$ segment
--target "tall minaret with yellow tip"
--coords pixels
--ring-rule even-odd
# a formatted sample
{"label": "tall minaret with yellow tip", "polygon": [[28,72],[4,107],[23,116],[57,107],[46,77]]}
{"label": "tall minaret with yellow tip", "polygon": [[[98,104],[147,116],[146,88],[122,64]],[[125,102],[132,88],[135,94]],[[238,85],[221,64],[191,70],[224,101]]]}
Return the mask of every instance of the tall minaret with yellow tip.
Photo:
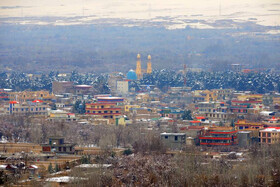
{"label": "tall minaret with yellow tip", "polygon": [[141,62],[140,57],[141,57],[139,53],[137,56],[137,58],[136,71],[137,79],[141,79],[142,77],[142,73],[141,70],[142,72],[141,67]]}
{"label": "tall minaret with yellow tip", "polygon": [[151,61],[151,57],[152,56],[148,55],[148,59],[147,68],[147,74],[151,74],[152,72],[152,66]]}

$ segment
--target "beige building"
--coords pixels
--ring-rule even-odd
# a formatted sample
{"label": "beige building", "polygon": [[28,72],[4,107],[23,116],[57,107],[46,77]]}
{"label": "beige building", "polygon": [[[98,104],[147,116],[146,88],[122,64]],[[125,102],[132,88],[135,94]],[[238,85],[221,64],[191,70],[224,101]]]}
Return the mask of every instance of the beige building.
{"label": "beige building", "polygon": [[42,90],[40,91],[32,91],[14,92],[8,92],[8,96],[10,101],[17,101],[22,102],[38,100],[38,99],[46,101],[49,100],[49,101],[55,98],[55,96],[47,91]]}
{"label": "beige building", "polygon": [[260,143],[272,144],[279,143],[280,143],[280,127],[269,127],[265,129],[259,131],[260,133],[259,132]]}
{"label": "beige building", "polygon": [[117,83],[118,81],[122,81],[123,79],[122,75],[119,74],[121,73],[115,72],[113,74],[112,72],[109,76],[108,81],[108,85],[110,89],[112,94],[115,95],[117,92]]}
{"label": "beige building", "polygon": [[128,82],[129,81],[117,81],[117,93],[122,94],[123,95],[128,94],[129,89]]}
{"label": "beige building", "polygon": [[50,108],[49,105],[47,105],[40,100],[35,100],[33,101],[31,103],[31,101],[20,103],[17,101],[10,101],[8,105],[4,105],[4,108],[5,114],[28,115],[47,115],[48,113],[48,108]]}

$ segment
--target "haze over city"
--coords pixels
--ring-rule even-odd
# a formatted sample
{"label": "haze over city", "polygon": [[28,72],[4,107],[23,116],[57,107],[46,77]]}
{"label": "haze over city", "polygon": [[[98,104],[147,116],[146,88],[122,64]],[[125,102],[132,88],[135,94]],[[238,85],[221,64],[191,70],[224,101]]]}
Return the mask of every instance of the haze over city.
{"label": "haze over city", "polygon": [[280,185],[280,0],[133,0],[48,0],[0,0],[0,186],[71,186],[75,187],[110,186],[216,186],[266,186],[275,187]]}
{"label": "haze over city", "polygon": [[[250,21],[261,25],[270,26],[278,26],[280,22],[280,3],[276,0],[228,0],[224,1],[218,0],[200,0],[194,1],[186,0],[163,1],[155,0],[147,1],[139,0],[131,1],[127,0],[115,1],[108,0],[100,1],[91,0],[93,1],[84,0],[82,1],[72,0],[68,1],[62,0],[39,1],[23,0],[21,1],[1,1],[0,6],[1,10],[0,15],[3,21],[7,23],[34,24],[46,25],[44,24],[62,25],[93,24],[100,19],[105,20],[105,23],[110,23],[115,25],[132,26],[138,25],[143,26],[160,22],[164,26],[169,29],[182,28],[189,26],[197,28],[216,28],[211,24],[217,20],[228,19],[232,19],[237,22],[243,22]],[[127,20],[118,23],[119,19]],[[133,21],[132,24],[126,21]],[[190,21],[195,19],[197,22]]]}

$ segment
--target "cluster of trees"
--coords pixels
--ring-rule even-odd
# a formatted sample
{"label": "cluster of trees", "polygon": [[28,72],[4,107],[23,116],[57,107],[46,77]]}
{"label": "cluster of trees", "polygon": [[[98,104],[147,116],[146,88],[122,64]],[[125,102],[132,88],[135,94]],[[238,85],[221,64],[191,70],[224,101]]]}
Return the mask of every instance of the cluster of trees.
{"label": "cluster of trees", "polygon": [[51,162],[48,167],[48,172],[51,173],[55,173],[61,171],[61,169],[59,165],[57,164],[55,164],[55,168],[54,169]]}
{"label": "cluster of trees", "polygon": [[[117,126],[102,126],[82,125],[75,123],[55,123],[43,121],[34,121],[30,118],[1,116],[0,120],[1,126],[0,131],[2,136],[6,136],[10,140],[24,141],[36,143],[40,143],[47,142],[48,137],[52,135],[63,135],[68,142],[75,142],[81,145],[86,145],[93,144],[99,146],[104,150],[102,158],[98,160],[102,163],[112,163],[114,168],[105,170],[99,170],[91,175],[87,176],[90,180],[77,182],[77,186],[84,182],[83,186],[90,185],[91,178],[94,178],[95,182],[104,186],[110,186],[114,184],[143,185],[152,185],[159,186],[168,184],[168,186],[262,186],[279,186],[280,182],[280,146],[276,145],[257,147],[252,147],[247,157],[241,162],[239,161],[229,162],[236,157],[222,158],[218,161],[202,155],[200,149],[203,147],[195,148],[187,147],[182,153],[174,156],[170,156],[166,155],[166,149],[160,140],[158,131],[146,131],[138,126],[131,126],[127,127]],[[131,155],[131,151],[127,154],[118,156],[112,152],[113,148],[119,146],[129,148],[135,153]],[[83,157],[81,163],[90,163],[93,158]],[[59,171],[57,167],[49,166],[49,172]],[[185,115],[188,116],[188,110]]]}
{"label": "cluster of trees", "polygon": [[138,126],[133,126],[125,127],[121,126],[85,125],[74,122],[54,122],[37,120],[27,116],[0,116],[0,139],[2,136],[7,137],[8,141],[22,142],[43,143],[48,142],[48,137],[56,135],[60,136],[64,136],[67,141],[76,143],[79,145],[94,145],[99,146],[103,149],[110,149],[113,147],[130,147],[135,144],[136,140],[140,140],[143,139],[141,128]]}
{"label": "cluster of trees", "polygon": [[106,74],[102,74],[98,75],[91,73],[84,74],[80,74],[76,71],[72,71],[70,75],[70,77],[59,77],[59,72],[56,72],[52,71],[48,74],[45,74],[33,75],[33,77],[29,77],[28,74],[16,72],[11,73],[11,74],[4,73],[0,73],[0,87],[3,88],[9,88],[15,90],[13,91],[34,90],[32,91],[41,90],[46,90],[51,91],[52,87],[52,82],[55,81],[71,81],[75,83],[73,84],[82,84],[93,85],[97,93],[109,93],[110,91],[109,87],[107,83],[108,75]]}
{"label": "cluster of trees", "polygon": [[[96,182],[100,186],[112,186],[116,185],[139,186],[270,186],[275,187],[280,185],[280,145],[270,145],[272,146],[253,147],[243,161],[238,160],[234,154],[230,154],[226,157],[218,159],[214,159],[209,156],[202,155],[200,150],[189,146],[188,149],[174,155],[156,152],[142,153],[137,153],[133,155],[112,156],[108,156],[107,163],[112,164],[112,168],[102,168],[93,170],[87,173],[88,180],[78,180],[74,182],[75,186],[89,186]],[[75,177],[85,177],[84,173],[76,171],[71,173]],[[209,152],[214,149],[207,148]]]}
{"label": "cluster of trees", "polygon": [[[188,72],[186,78],[187,82],[187,86],[192,88],[192,90],[230,88],[241,91],[252,91],[258,93],[264,93],[272,91],[276,91],[280,92],[280,75],[272,73],[238,73],[229,71],[227,72]],[[64,78],[58,77],[58,72],[52,72],[31,78],[26,75],[28,74],[14,72],[10,75],[3,73],[0,74],[0,88],[11,88],[16,91],[29,90],[47,90],[51,91],[52,85],[52,81],[63,80],[68,81],[72,81],[76,84],[83,84],[92,85],[96,91],[96,93],[110,93],[110,89],[108,85],[108,74],[104,74],[96,75],[92,73],[82,74],[72,70],[70,77]],[[147,74],[139,81],[132,81],[130,86],[139,91],[140,85],[155,85],[162,90],[165,91],[170,87],[179,87],[184,86],[184,75],[180,73],[177,73],[173,70],[161,69],[163,70],[154,70],[152,74]]]}
{"label": "cluster of trees", "polygon": [[[272,73],[238,73],[229,71],[225,72],[201,72],[200,73],[194,72],[188,72],[186,78],[187,82],[187,86],[192,88],[192,90],[209,89],[232,88],[236,90],[243,91],[252,91],[258,93],[264,93],[272,91],[276,91],[280,92],[280,75]],[[175,87],[184,85],[184,74],[178,74],[172,70],[162,69],[164,70],[154,70],[152,74],[148,74],[144,76],[140,83],[141,84],[155,85],[161,89],[165,90],[168,87]]]}

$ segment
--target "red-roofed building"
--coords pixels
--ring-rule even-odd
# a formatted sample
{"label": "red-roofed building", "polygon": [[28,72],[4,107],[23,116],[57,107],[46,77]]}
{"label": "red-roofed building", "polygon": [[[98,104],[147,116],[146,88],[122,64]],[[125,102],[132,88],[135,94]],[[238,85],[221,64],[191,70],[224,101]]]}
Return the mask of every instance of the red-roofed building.
{"label": "red-roofed building", "polygon": [[280,127],[280,118],[276,118],[274,115],[273,117],[267,120],[264,120],[263,125],[264,123],[265,127]]}
{"label": "red-roofed building", "polygon": [[8,93],[3,90],[0,90],[0,100],[9,100]]}
{"label": "red-roofed building", "polygon": [[192,120],[191,122],[190,120],[190,125],[193,126],[201,126],[201,121]]}
{"label": "red-roofed building", "polygon": [[264,128],[264,124],[255,122],[252,122],[244,120],[239,120],[235,123],[235,127],[236,126],[238,130],[253,130],[262,129]]}
{"label": "red-roofed building", "polygon": [[115,117],[121,115],[123,110],[123,106],[124,98],[122,97],[98,96],[97,98],[96,96],[97,102],[95,103],[86,103],[86,114],[89,115],[93,115],[102,116],[102,118],[109,119],[110,119],[111,122],[115,121]]}
{"label": "red-roofed building", "polygon": [[235,128],[227,127],[206,127],[201,131],[200,132],[199,138],[200,142],[200,145],[215,146],[227,146],[236,145],[237,143],[237,130],[233,129]]}
{"label": "red-roofed building", "polygon": [[43,103],[43,101],[41,100],[35,100],[31,102],[35,103]]}
{"label": "red-roofed building", "polygon": [[205,117],[203,116],[196,116],[195,118],[199,120],[205,120]]}

